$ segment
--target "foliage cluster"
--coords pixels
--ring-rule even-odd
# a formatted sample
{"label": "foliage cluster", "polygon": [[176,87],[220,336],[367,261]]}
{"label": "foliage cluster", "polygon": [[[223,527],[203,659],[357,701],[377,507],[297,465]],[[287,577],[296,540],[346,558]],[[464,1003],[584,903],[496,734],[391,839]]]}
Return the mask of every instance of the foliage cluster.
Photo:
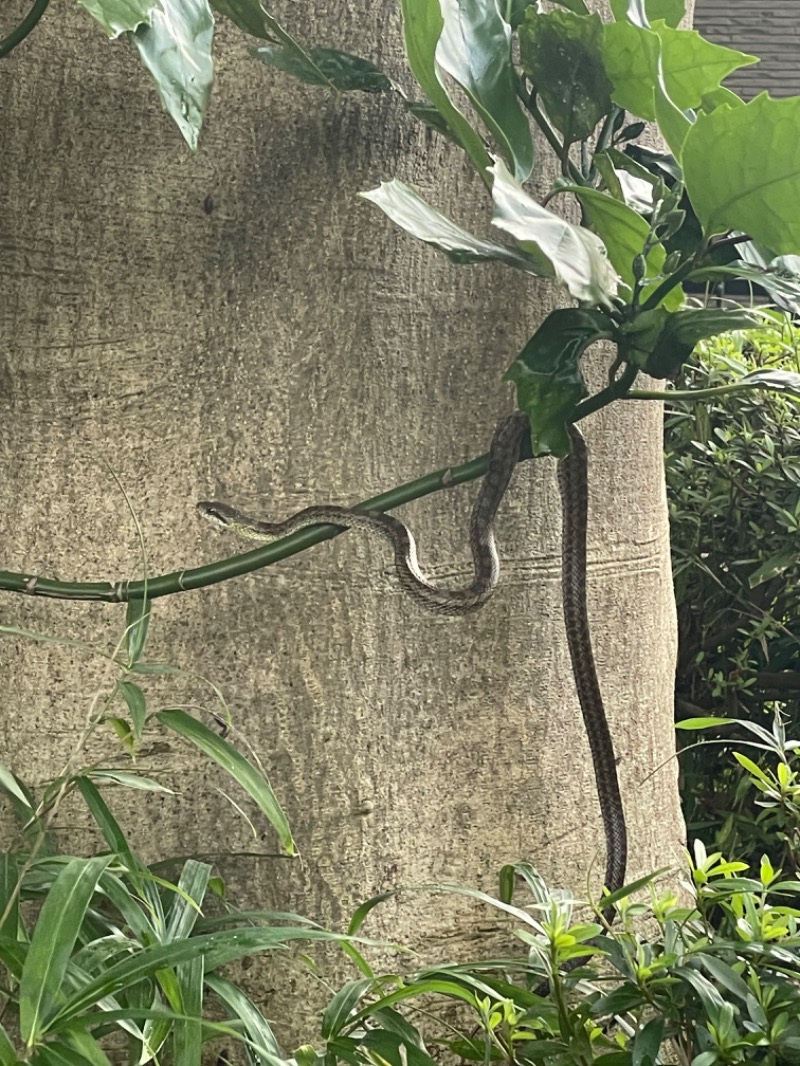
{"label": "foliage cluster", "polygon": [[800,329],[783,315],[765,315],[765,327],[743,334],[736,331],[700,344],[682,374],[682,387],[694,389],[694,403],[673,401],[666,425],[666,463],[676,594],[680,616],[681,649],[678,670],[678,700],[709,713],[721,706],[725,712],[752,717],[774,700],[800,709],[800,403],[789,394],[757,392],[728,396],[715,390],[705,402],[696,390],[715,389],[730,379],[763,370],[786,369],[800,372]]}
{"label": "foliage cluster", "polygon": [[[676,682],[676,718],[713,714],[732,716],[765,726],[776,707],[785,715],[791,735],[797,735],[800,719],[800,407],[794,395],[770,392],[727,395],[723,383],[731,378],[777,368],[800,371],[800,329],[784,316],[765,311],[763,328],[743,334],[736,332],[699,344],[679,383],[692,389],[692,403],[673,400],[666,424],[666,465],[680,645]],[[716,846],[750,860],[767,850],[780,866],[790,864],[781,831],[752,805],[741,767],[729,759],[731,732],[721,721],[713,737],[719,742],[692,748],[682,756],[684,804],[690,831],[716,833]]]}
{"label": "foliage cluster", "polygon": [[[0,765],[0,793],[15,815],[19,830],[0,858],[0,1066],[26,1061],[44,1066],[110,1066],[107,1037],[116,1033],[126,1039],[130,1064],[146,1063],[165,1056],[175,1062],[200,1064],[203,1044],[221,1033],[248,1040],[260,1055],[274,1051],[274,1040],[259,1011],[236,985],[217,972],[222,965],[256,952],[280,950],[298,940],[332,939],[313,923],[293,915],[257,912],[234,913],[226,901],[224,885],[209,863],[192,858],[146,865],[132,846],[107,801],[108,792],[170,795],[171,789],[142,773],[135,761],[144,740],[159,728],[190,743],[248,796],[252,808],[272,825],[286,855],[295,851],[289,825],[263,771],[214,730],[179,708],[149,709],[146,691],[148,677],[181,674],[176,667],[142,659],[150,619],[145,600],[130,603],[124,637],[111,654],[83,643],[0,625],[2,637],[66,645],[72,654],[98,655],[106,662],[106,683],[91,699],[86,720],[62,773],[36,793],[7,767]],[[67,797],[80,798],[98,832],[98,854],[88,858],[61,853],[52,826]],[[114,734],[123,751],[108,763],[87,761],[88,740],[102,730]],[[231,716],[213,685],[214,718],[226,728]],[[209,997],[216,1005],[213,1023],[207,1015]]]}

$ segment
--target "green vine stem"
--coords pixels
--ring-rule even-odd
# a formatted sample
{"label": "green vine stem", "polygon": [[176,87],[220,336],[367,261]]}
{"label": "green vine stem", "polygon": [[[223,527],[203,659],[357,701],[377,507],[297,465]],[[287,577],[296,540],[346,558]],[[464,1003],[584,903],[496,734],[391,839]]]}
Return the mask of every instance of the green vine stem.
{"label": "green vine stem", "polygon": [[[119,603],[142,598],[154,599],[211,585],[261,569],[345,532],[343,527],[332,525],[316,525],[248,552],[229,557],[206,566],[179,571],[143,580],[126,580],[115,582],[65,582],[32,575],[10,572],[0,572],[0,590],[58,599]],[[488,455],[484,454],[459,466],[438,470],[355,505],[355,511],[387,511],[440,490],[460,485],[483,476],[487,470]],[[529,450],[522,458],[530,458]]]}
{"label": "green vine stem", "polygon": [[[345,531],[344,527],[333,525],[317,525],[302,530],[251,551],[235,555],[205,566],[178,571],[142,580],[123,580],[115,582],[65,582],[29,574],[0,571],[0,591],[67,600],[121,603],[146,597],[151,600],[212,585],[261,569],[306,550],[316,544],[333,538]],[[483,476],[487,471],[488,453],[457,466],[440,469],[354,505],[354,510],[385,512],[439,491],[466,483]],[[616,399],[635,395],[628,391],[638,371],[629,366],[615,383],[578,405],[572,420],[576,422]],[[678,393],[652,394],[641,392],[635,396],[640,399],[678,397]],[[530,444],[526,441],[520,461],[531,459]]]}
{"label": "green vine stem", "polygon": [[0,58],[5,57],[31,33],[49,5],[49,0],[34,0],[33,5],[26,16],[13,31],[0,41]]}

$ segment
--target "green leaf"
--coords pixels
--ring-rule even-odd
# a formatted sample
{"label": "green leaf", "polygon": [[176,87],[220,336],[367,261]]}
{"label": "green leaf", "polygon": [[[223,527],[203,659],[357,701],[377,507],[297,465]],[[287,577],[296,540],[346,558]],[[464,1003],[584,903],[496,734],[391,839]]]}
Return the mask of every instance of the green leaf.
{"label": "green leaf", "polygon": [[687,191],[707,236],[738,229],[780,254],[796,254],[800,245],[800,214],[796,209],[800,196],[800,140],[794,133],[800,126],[800,97],[776,100],[764,93],[740,108],[720,108],[710,114],[699,114],[684,143],[682,159]]}
{"label": "green leaf", "polygon": [[211,971],[253,953],[283,949],[294,941],[341,941],[347,938],[333,933],[305,928],[278,927],[268,928],[242,927],[165,944],[158,944],[144,947],[136,954],[110,967],[64,999],[57,1014],[51,1019],[51,1027],[60,1029],[66,1024],[90,1010],[105,997],[116,993],[164,969],[173,968],[195,958],[204,957],[206,970]]}
{"label": "green leaf", "polygon": [[137,773],[100,768],[87,770],[84,776],[93,780],[107,781],[125,787],[146,791],[158,792],[173,795],[174,791],[161,783]]}
{"label": "green leaf", "polygon": [[370,978],[363,978],[346,983],[338,990],[325,1009],[322,1016],[321,1035],[326,1040],[334,1038],[340,1034],[349,1021],[358,1004],[367,993],[375,989],[376,981]]}
{"label": "green leaf", "polygon": [[361,927],[369,914],[376,906],[395,895],[395,890],[389,890],[372,897],[358,906],[354,912],[351,918],[347,928],[348,935],[354,936]]}
{"label": "green leaf", "polygon": [[570,223],[538,204],[511,176],[499,159],[490,170],[492,176],[493,224],[513,236],[536,264],[539,275],[553,277],[566,286],[573,297],[583,304],[609,306],[617,290],[617,277],[607,257],[605,247],[597,236],[584,228]]}
{"label": "green leaf", "polygon": [[412,189],[396,178],[389,182],[382,182],[379,188],[359,194],[364,198],[374,203],[396,224],[414,236],[441,251],[452,261],[458,264],[470,264],[493,261],[499,261],[510,266],[541,277],[539,268],[550,271],[542,276],[553,277],[553,272],[546,262],[536,262],[519,252],[505,246],[474,237],[427,203]]}
{"label": "green leaf", "polygon": [[212,43],[214,23],[208,0],[160,0],[152,9],[149,25],[140,26],[133,34],[133,39],[147,68],[154,77],[163,106],[176,123],[190,148],[196,150],[200,130],[210,94],[213,77]]}
{"label": "green leaf", "polygon": [[133,666],[139,659],[143,650],[147,635],[152,607],[147,597],[129,599],[126,614],[126,640],[128,656],[128,665]]}
{"label": "green leaf", "polygon": [[88,1066],[97,1066],[101,1063],[105,1066],[109,1066],[109,1061],[100,1047],[88,1037],[89,1041],[95,1045],[92,1053],[87,1046],[82,1047],[81,1052],[77,1050],[64,1040],[51,1040],[35,1049],[31,1062],[31,1066]]}
{"label": "green leaf", "polygon": [[72,859],[61,871],[47,894],[35,926],[20,982],[19,999],[19,1023],[22,1037],[28,1047],[34,1046],[44,1031],[54,1009],[64,995],[63,983],[69,959],[99,878],[114,856],[100,856],[90,859]]}
{"label": "green leaf", "polygon": [[659,1061],[659,1053],[664,1031],[665,1018],[652,1018],[635,1034],[632,1051],[631,1066],[652,1066]]}
{"label": "green leaf", "polygon": [[19,874],[19,860],[16,854],[3,851],[0,855],[0,917],[5,914],[5,918],[0,925],[0,935],[15,939],[18,933],[19,915],[19,893],[17,889]]}
{"label": "green leaf", "polygon": [[440,0],[443,28],[435,53],[436,64],[462,87],[479,115],[496,140],[508,164],[519,181],[525,181],[530,175],[533,165],[533,143],[529,124],[520,107],[511,52],[511,28],[501,15],[496,0]]}
{"label": "green leaf", "polygon": [[[671,313],[662,320],[654,317],[652,321],[659,323],[658,334],[654,340],[648,336],[646,342],[638,345],[636,350],[626,347],[626,357],[642,366],[645,372],[656,378],[672,378],[691,354],[697,342],[705,338],[734,330],[744,330],[755,327],[758,323],[753,316],[744,311],[705,309],[692,308]],[[624,326],[620,332],[629,340]],[[644,320],[649,320],[648,314],[639,317]]]}
{"label": "green leaf", "polygon": [[[552,0],[560,6],[569,10],[579,15],[589,15],[590,12],[585,3],[584,0]],[[529,0],[529,4],[535,3],[535,0]]]}
{"label": "green leaf", "polygon": [[[586,220],[591,228],[603,241],[612,265],[625,283],[632,288],[634,284],[633,260],[642,252],[650,231],[650,226],[640,214],[618,199],[600,191],[575,185],[561,186],[572,192],[581,203]],[[667,255],[662,245],[658,243],[651,248],[646,260],[648,276],[660,275]],[[683,303],[683,295],[679,286],[668,293],[663,305],[669,309],[676,309]],[[655,289],[657,282],[653,282],[642,290],[642,301]]]}
{"label": "green leaf", "polygon": [[393,88],[391,80],[374,64],[357,56],[332,49],[316,47],[304,51],[282,45],[270,44],[253,50],[254,55],[269,66],[287,72],[303,82],[315,85],[326,85],[339,91],[360,91],[370,93],[386,92]]}
{"label": "green leaf", "polygon": [[390,1066],[437,1066],[437,1060],[433,1059],[427,1052],[415,1044],[409,1044],[403,1035],[380,1028],[375,1028],[367,1031],[359,1041],[359,1046],[365,1050],[367,1061],[376,1062]]}
{"label": "green leaf", "polygon": [[638,25],[642,25],[641,14],[642,5],[644,6],[645,20],[650,22],[661,19],[665,20],[669,26],[677,27],[685,13],[685,4],[683,0],[639,0],[610,0],[610,5],[613,16],[618,21],[629,20]]}
{"label": "green leaf", "polygon": [[755,57],[711,43],[692,30],[677,30],[658,20],[648,29],[625,21],[603,25],[603,58],[606,70],[614,86],[612,97],[618,105],[651,122],[657,117],[655,97],[661,76],[664,96],[680,110],[699,107],[706,95],[715,91],[726,76],[735,70],[758,61]]}
{"label": "green leaf", "polygon": [[180,965],[176,970],[179,990],[182,1018],[174,1022],[172,1038],[176,1064],[180,1066],[201,1066],[203,1042],[202,1024],[204,979],[204,957],[199,956]]}
{"label": "green leaf", "polygon": [[598,124],[612,109],[612,85],[606,73],[602,58],[603,24],[598,15],[576,15],[562,10],[540,15],[531,7],[520,30],[520,61],[525,72],[531,77],[551,122],[564,136],[568,143],[586,140]]}
{"label": "green leaf", "polygon": [[699,717],[684,719],[675,723],[675,729],[686,730],[688,731],[709,728],[714,728],[720,725],[734,724],[734,719],[712,716],[706,717]]}
{"label": "green leaf", "polygon": [[178,892],[173,899],[168,918],[166,933],[166,940],[173,941],[183,939],[189,936],[194,928],[200,913],[200,906],[205,896],[212,868],[210,864],[188,858],[184,865],[178,885]]}
{"label": "green leaf", "polygon": [[75,782],[91,814],[101,831],[110,851],[122,856],[133,866],[134,862],[126,837],[95,785],[86,776],[77,776]]}
{"label": "green leaf", "polygon": [[531,443],[534,456],[546,454],[561,457],[569,453],[569,436],[567,424],[576,405],[588,392],[581,370],[580,360],[585,349],[598,339],[614,337],[613,323],[600,311],[571,308],[551,312],[508,369],[503,379],[516,383],[518,406],[529,414],[531,426]]}
{"label": "green leaf", "polygon": [[118,681],[116,687],[119,694],[123,697],[130,715],[133,735],[137,741],[141,739],[147,716],[147,709],[146,698],[141,688],[133,682],[127,681]]}
{"label": "green leaf", "polygon": [[744,1002],[748,1000],[750,992],[746,983],[729,965],[713,955],[702,952],[695,952],[692,957],[695,963],[699,963],[710,975],[714,980],[726,990]]}
{"label": "green leaf", "polygon": [[253,1050],[271,1064],[287,1062],[268,1022],[259,1009],[232,981],[215,974],[207,974],[205,980],[207,985],[229,1010],[242,1024],[244,1036],[256,1046]]}
{"label": "green leaf", "polygon": [[748,576],[748,584],[750,588],[754,588],[779,575],[800,562],[800,553],[796,547],[790,547],[774,555],[763,563]]}
{"label": "green leaf", "polygon": [[673,29],[662,21],[653,21],[652,28],[660,39],[664,81],[667,94],[679,109],[698,108],[706,94],[714,92],[728,75],[736,70],[759,62],[759,58],[711,42],[700,35],[697,31]]}
{"label": "green leaf", "polygon": [[418,83],[430,102],[436,107],[454,137],[467,153],[482,179],[486,181],[485,172],[491,161],[481,138],[450,98],[440,78],[436,58],[437,45],[444,25],[438,0],[401,0],[405,46],[409,64]]}
{"label": "green leaf", "polygon": [[110,38],[115,38],[124,32],[134,31],[140,26],[149,24],[151,13],[159,0],[78,0],[79,5],[84,7],[101,26]]}
{"label": "green leaf", "polygon": [[0,1024],[0,1066],[19,1066],[20,1062],[18,1058],[14,1047],[5,1028]]}
{"label": "green leaf", "polygon": [[611,24],[603,24],[602,55],[604,67],[613,87],[611,95],[615,103],[629,112],[649,121],[655,121],[654,91],[658,76],[659,39],[654,32],[626,22],[618,22]]}
{"label": "green leaf", "polygon": [[159,712],[154,716],[166,727],[188,740],[225,770],[251,797],[278,832],[282,848],[288,855],[294,855],[296,851],[287,819],[268,782],[244,757],[222,738],[183,711],[175,709]]}
{"label": "green leaf", "polygon": [[[69,1048],[78,1054],[77,1066],[111,1066],[111,1061],[95,1039],[85,1030],[76,1028],[64,1032],[64,1039]],[[54,1044],[60,1044],[56,1040]],[[47,1046],[53,1047],[52,1043]]]}

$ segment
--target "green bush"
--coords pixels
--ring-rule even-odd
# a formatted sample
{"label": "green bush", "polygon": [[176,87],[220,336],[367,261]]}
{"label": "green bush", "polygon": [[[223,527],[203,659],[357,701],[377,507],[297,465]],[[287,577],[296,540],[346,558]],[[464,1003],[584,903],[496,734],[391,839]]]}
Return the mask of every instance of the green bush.
{"label": "green bush", "polygon": [[[800,730],[800,400],[788,393],[751,390],[690,403],[675,402],[666,422],[666,464],[675,584],[679,622],[679,656],[676,680],[676,718],[720,714],[767,725],[776,706],[786,714],[793,736]],[[680,384],[693,389],[716,388],[739,376],[763,370],[800,370],[800,329],[780,315],[765,312],[763,329],[720,336],[699,344]],[[719,832],[718,846],[743,846],[744,840],[732,837],[727,815],[735,807],[741,810],[740,775],[728,757],[724,743],[694,749],[683,757],[685,810],[692,832]],[[762,848],[768,843],[747,831],[748,838]],[[751,822],[757,815],[752,809],[745,814]]]}

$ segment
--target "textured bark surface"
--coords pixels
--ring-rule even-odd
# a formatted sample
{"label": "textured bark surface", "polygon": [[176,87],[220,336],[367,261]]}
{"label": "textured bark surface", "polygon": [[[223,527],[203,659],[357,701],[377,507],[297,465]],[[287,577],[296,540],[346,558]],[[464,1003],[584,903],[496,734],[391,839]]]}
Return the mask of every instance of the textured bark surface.
{"label": "textured bark surface", "polygon": [[[227,24],[217,27],[218,84],[198,155],[189,155],[127,44],[109,44],[78,6],[58,4],[4,67],[2,82],[2,429],[2,568],[86,581],[141,576],[142,565],[135,527],[113,473],[123,483],[142,526],[150,574],[198,565],[238,549],[194,518],[196,499],[219,497],[268,516],[282,516],[315,501],[354,501],[435,468],[481,453],[512,398],[500,375],[552,303],[551,295],[504,267],[457,268],[400,232],[355,194],[397,174],[465,224],[489,232],[482,192],[460,156],[381,98],[352,98],[299,87],[248,58],[245,40]],[[226,781],[167,736],[139,760],[142,769],[175,785],[179,796],[147,800],[126,791],[110,795],[110,804],[152,860],[169,854],[263,852],[263,857],[220,858],[233,895],[245,906],[281,906],[340,928],[358,901],[401,884],[451,880],[493,890],[501,863],[527,857],[551,880],[582,894],[603,875],[603,839],[592,773],[561,626],[558,498],[550,460],[520,466],[496,524],[503,562],[502,586],[483,613],[462,621],[422,614],[400,595],[383,547],[351,534],[248,578],[156,603],[147,657],[170,661],[217,683],[230,704],[237,730],[260,756],[290,817],[302,858],[279,860],[271,830],[257,840],[216,788]],[[592,488],[589,579],[596,655],[617,749],[630,826],[632,876],[673,861],[682,840],[672,726],[674,626],[662,468],[660,408],[633,404],[588,420]],[[41,782],[61,771],[108,669],[106,661],[60,647],[1,640],[5,700],[0,725],[3,761],[28,781]],[[300,37],[368,54],[397,74],[402,71],[396,5],[353,1],[330,19],[326,3],[292,4],[285,14]],[[366,932],[406,940],[433,959],[476,951],[486,918],[445,900],[415,895],[378,911]],[[470,488],[439,494],[405,510],[432,578],[458,582],[465,572]],[[2,621],[112,647],[123,632],[124,608],[4,597]],[[185,706],[207,721],[216,704],[209,688],[188,675],[149,685],[151,708]],[[300,987],[302,967],[275,974],[253,967],[248,977],[256,997]],[[59,817],[75,850],[99,846],[78,805]],[[111,733],[93,739],[87,758],[116,755]],[[269,1011],[280,1031],[291,1010],[281,995]]]}
{"label": "textured bark surface", "polygon": [[800,68],[798,64],[798,52],[800,48],[800,27],[796,0],[771,0],[770,4],[759,0],[737,0],[736,4],[728,0],[697,0],[695,11],[695,28],[708,38],[716,43],[759,57],[762,62],[735,72],[725,83],[746,99],[750,99],[766,89],[774,98],[800,94]]}

